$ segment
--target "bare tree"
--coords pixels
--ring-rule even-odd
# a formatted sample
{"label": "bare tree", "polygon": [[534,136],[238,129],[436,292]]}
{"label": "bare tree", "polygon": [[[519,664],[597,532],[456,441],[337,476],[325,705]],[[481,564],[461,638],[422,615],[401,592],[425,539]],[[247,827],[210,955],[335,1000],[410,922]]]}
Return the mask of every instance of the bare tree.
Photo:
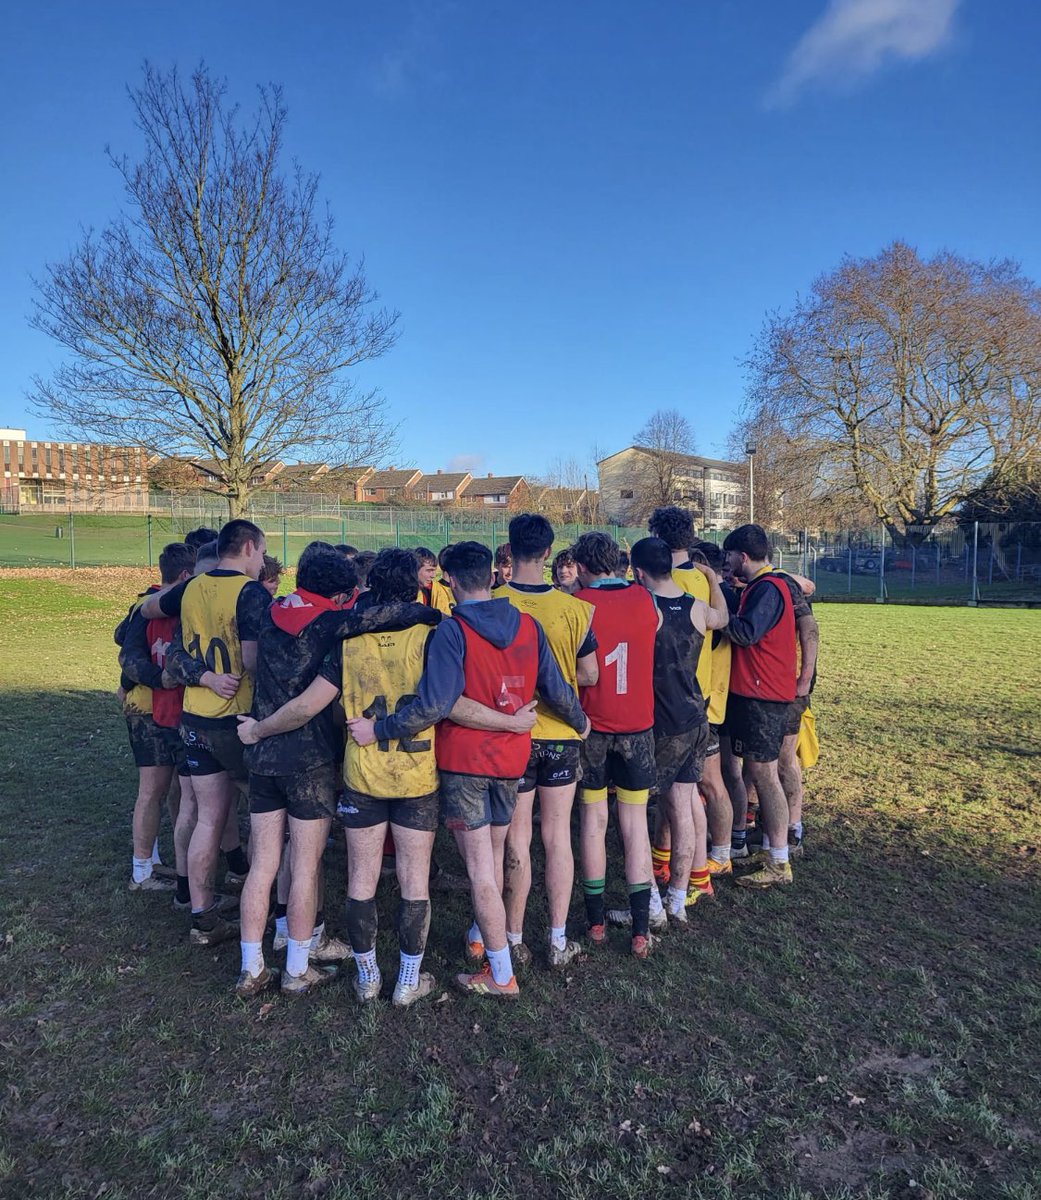
{"label": "bare tree", "polygon": [[[791,436],[780,419],[766,406],[751,409],[742,415],[728,437],[727,454],[733,460],[739,462],[746,458],[748,446],[755,447],[753,477],[754,495],[754,514],[756,522],[769,529],[789,531],[805,529],[819,530],[860,529],[874,523],[875,518],[850,472],[838,464],[827,461],[817,446]],[[748,520],[747,488],[743,519]]]}
{"label": "bare tree", "polygon": [[241,514],[262,464],[299,450],[317,451],[337,464],[382,458],[393,436],[379,395],[355,390],[346,372],[391,348],[398,314],[380,308],[361,268],[334,246],[332,218],[318,206],[317,176],[279,169],[286,115],[280,87],[261,88],[258,110],[247,119],[226,98],[226,86],[201,67],[184,83],[175,69],[165,74],[146,64],[142,85],[129,93],[146,148],[140,162],[107,153],[123,180],[127,210],[99,234],[89,232],[65,261],[49,265],[38,286],[31,322],[71,352],[50,380],[35,379],[31,398],[36,409],[78,435],[143,445],[151,451],[212,460],[232,515]]}
{"label": "bare tree", "polygon": [[[644,452],[639,458],[633,487],[634,495],[630,508],[633,519],[644,519],[655,507],[672,504],[679,499],[689,507],[693,497],[684,494],[688,486],[689,471],[685,469],[685,459],[696,452],[695,436],[689,421],[677,410],[657,410],[634,436],[634,445]],[[699,515],[703,522],[703,510]]]}
{"label": "bare tree", "polygon": [[750,415],[767,416],[816,463],[820,478],[846,487],[851,480],[873,513],[896,537],[922,538],[988,476],[1003,476],[1026,458],[1041,436],[1041,292],[1013,263],[979,264],[946,252],[924,261],[912,247],[897,241],[873,259],[847,259],[830,275],[822,276],[791,313],[768,320],[751,357]]}

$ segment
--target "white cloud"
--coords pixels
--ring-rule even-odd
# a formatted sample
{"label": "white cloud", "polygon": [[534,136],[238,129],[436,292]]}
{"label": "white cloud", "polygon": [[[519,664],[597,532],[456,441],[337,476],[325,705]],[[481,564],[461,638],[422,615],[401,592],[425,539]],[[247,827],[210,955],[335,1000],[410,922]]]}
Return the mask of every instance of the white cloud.
{"label": "white cloud", "polygon": [[961,0],[830,0],[826,11],[803,35],[790,53],[780,80],[767,98],[774,104],[790,102],[806,85],[819,84],[847,87],[868,77],[891,62],[916,62],[941,49],[950,38],[955,10]]}
{"label": "white cloud", "polygon": [[467,472],[476,473],[482,468],[485,462],[485,456],[478,454],[471,454],[461,453],[449,460],[446,470],[450,473],[463,473]]}

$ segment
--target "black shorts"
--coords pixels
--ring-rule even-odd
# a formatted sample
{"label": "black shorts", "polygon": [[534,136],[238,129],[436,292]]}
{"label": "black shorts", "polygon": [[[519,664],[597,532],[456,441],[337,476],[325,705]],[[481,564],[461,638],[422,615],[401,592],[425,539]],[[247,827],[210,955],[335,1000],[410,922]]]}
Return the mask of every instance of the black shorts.
{"label": "black shorts", "polygon": [[[654,754],[654,738],[652,730],[635,733],[605,733],[593,730],[581,746],[582,791],[584,800],[588,793],[602,792],[611,785],[629,792],[647,792],[655,786],[657,775]],[[588,797],[594,801],[603,797]]]}
{"label": "black shorts", "polygon": [[580,776],[580,744],[575,742],[560,742],[533,738],[530,758],[518,790],[522,793],[529,792],[537,787],[561,787],[576,783]]}
{"label": "black shorts", "polygon": [[655,735],[654,748],[657,777],[657,792],[662,796],[675,783],[697,783],[701,781],[709,736],[708,722],[703,722],[693,730],[673,735]]}
{"label": "black shorts", "polygon": [[709,739],[705,751],[705,759],[720,754],[720,737],[725,736],[723,725],[717,725],[709,723]]}
{"label": "black shorts", "polygon": [[187,776],[188,772],[185,756],[185,750],[178,728],[158,725],[150,714],[136,713],[126,716],[130,744],[136,767],[176,767],[178,774]]}
{"label": "black shorts", "polygon": [[785,728],[785,737],[797,736],[801,727],[802,717],[810,702],[809,695],[798,697],[788,706],[787,721]]}
{"label": "black shorts", "polygon": [[476,830],[487,825],[506,826],[510,824],[516,804],[519,781],[468,775],[442,771],[440,775],[440,806],[441,816],[447,829],[453,832]]}
{"label": "black shorts", "polygon": [[330,762],[293,775],[269,776],[249,773],[249,812],[259,814],[285,810],[290,817],[299,820],[315,820],[333,817],[340,782],[337,767]]}
{"label": "black shorts", "polygon": [[726,724],[734,755],[751,761],[769,762],[778,760],[785,734],[790,706],[790,702],[761,700],[737,695],[731,693],[729,697]]}
{"label": "black shorts", "polygon": [[422,832],[432,832],[436,830],[440,815],[439,797],[436,791],[425,796],[413,798],[378,798],[345,787],[337,809],[337,814],[344,827],[350,829],[370,828],[388,821],[393,825]]}
{"label": "black shorts", "polygon": [[180,733],[186,748],[186,759],[190,774],[194,777],[210,775],[226,771],[233,779],[244,781],[247,777],[243,756],[245,748],[237,733],[238,722],[235,716],[220,718],[218,723],[194,724],[189,714],[183,714]]}

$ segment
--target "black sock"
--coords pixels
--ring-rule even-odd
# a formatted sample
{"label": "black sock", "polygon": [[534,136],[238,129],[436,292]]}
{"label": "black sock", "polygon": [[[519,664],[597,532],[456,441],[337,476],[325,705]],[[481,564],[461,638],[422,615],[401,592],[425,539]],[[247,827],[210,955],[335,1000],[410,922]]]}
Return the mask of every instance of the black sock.
{"label": "black sock", "polygon": [[275,908],[275,919],[287,918],[287,904],[281,903],[276,903]]}
{"label": "black sock", "polygon": [[213,929],[221,918],[217,910],[217,901],[215,900],[209,907],[199,912],[193,911],[192,918],[193,925],[195,928],[208,931]]}
{"label": "black sock", "polygon": [[605,909],[604,900],[605,880],[601,878],[594,880],[582,880],[587,923],[589,927],[605,925]]}
{"label": "black sock", "polygon": [[190,903],[190,899],[189,877],[178,875],[176,881],[176,891],[175,895],[178,903]]}
{"label": "black sock", "polygon": [[429,929],[431,908],[429,900],[409,900],[402,898],[398,906],[397,922],[399,937],[400,952],[410,956],[420,955],[424,953]]}
{"label": "black sock", "polygon": [[225,857],[228,869],[235,874],[242,875],[247,874],[249,870],[249,863],[241,845],[231,850],[225,852]]}
{"label": "black sock", "polygon": [[642,884],[635,884],[629,885],[629,900],[632,923],[632,937],[648,936],[649,930],[649,916],[650,882]]}
{"label": "black sock", "polygon": [[731,845],[732,849],[739,849],[745,846],[747,841],[747,829],[733,829],[731,836]]}
{"label": "black sock", "polygon": [[353,950],[356,954],[367,953],[375,947],[378,920],[375,896],[367,900],[358,900],[348,897],[346,909],[346,919],[349,939]]}

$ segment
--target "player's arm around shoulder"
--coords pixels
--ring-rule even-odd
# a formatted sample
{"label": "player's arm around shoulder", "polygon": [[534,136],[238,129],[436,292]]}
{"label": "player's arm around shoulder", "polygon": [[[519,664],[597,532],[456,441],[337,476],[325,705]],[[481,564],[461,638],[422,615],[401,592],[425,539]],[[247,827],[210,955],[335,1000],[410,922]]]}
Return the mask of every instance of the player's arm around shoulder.
{"label": "player's arm around shoulder", "polygon": [[579,645],[577,661],[577,682],[580,687],[588,687],[595,686],[599,679],[599,664],[597,656],[597,641],[592,629],[593,616],[595,611],[593,606],[584,601],[576,601],[583,609],[582,617],[584,628]]}
{"label": "player's arm around shoulder", "polygon": [[338,698],[341,689],[319,674],[300,695],[288,701],[272,714],[261,720],[239,715],[238,736],[245,745],[255,744],[261,740],[300,728]]}
{"label": "player's arm around shoulder", "polygon": [[703,609],[704,627],[703,632],[725,629],[729,622],[730,615],[725,596],[722,590],[719,577],[713,569],[706,564],[698,564],[698,569],[705,578],[709,588],[709,602],[699,600],[695,606]]}

